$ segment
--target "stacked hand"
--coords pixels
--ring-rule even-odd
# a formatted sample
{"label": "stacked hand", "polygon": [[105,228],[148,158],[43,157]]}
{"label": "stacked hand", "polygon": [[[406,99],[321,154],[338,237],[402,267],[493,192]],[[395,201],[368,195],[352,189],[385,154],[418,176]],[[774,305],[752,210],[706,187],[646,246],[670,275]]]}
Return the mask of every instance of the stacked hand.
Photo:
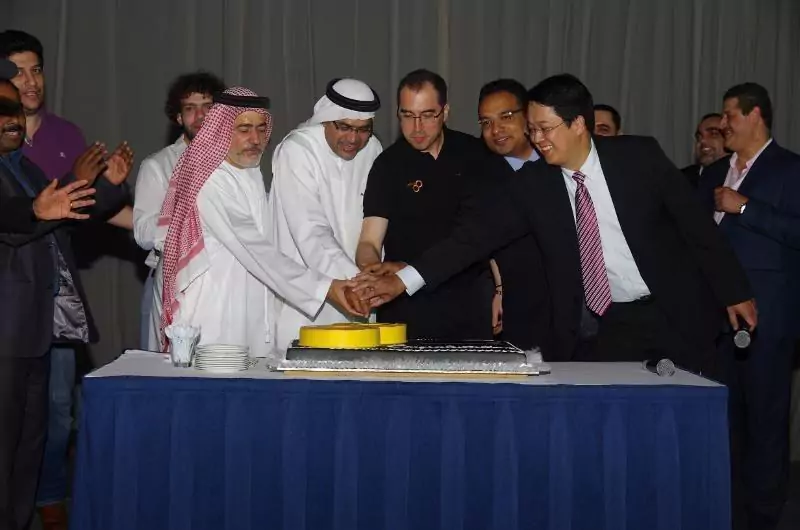
{"label": "stacked hand", "polygon": [[353,289],[356,284],[350,280],[333,280],[329,289],[327,297],[329,301],[343,309],[348,313],[355,316],[368,317],[371,308],[368,303],[362,301],[356,294]]}
{"label": "stacked hand", "polygon": [[73,182],[61,188],[57,188],[58,181],[54,180],[33,200],[33,211],[38,220],[46,220],[75,219],[79,220],[88,219],[90,215],[77,213],[75,210],[93,205],[96,201],[86,198],[96,193],[94,188],[85,188],[88,183],[85,179]]}
{"label": "stacked hand", "polygon": [[383,262],[364,267],[359,275],[354,279],[355,283],[354,291],[361,301],[367,304],[372,308],[378,307],[396,298],[405,291],[406,286],[395,273],[407,266],[402,262]]}

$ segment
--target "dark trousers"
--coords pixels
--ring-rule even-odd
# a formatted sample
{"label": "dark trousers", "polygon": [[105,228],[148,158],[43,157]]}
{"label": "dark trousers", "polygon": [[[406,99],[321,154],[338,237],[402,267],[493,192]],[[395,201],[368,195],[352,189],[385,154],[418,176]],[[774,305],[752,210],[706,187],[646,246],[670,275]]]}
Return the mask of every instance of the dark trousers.
{"label": "dark trousers", "polygon": [[33,515],[37,485],[44,449],[47,427],[48,388],[50,360],[48,354],[40,357],[30,358],[0,358],[0,530],[25,530]]}
{"label": "dark trousers", "polygon": [[793,341],[784,334],[769,335],[768,329],[757,329],[748,350],[736,350],[729,335],[720,340],[720,352],[724,364],[723,381],[729,388],[729,419],[731,431],[731,440],[734,528],[751,530],[774,529],[778,525],[783,507],[787,499],[790,467],[789,446],[792,359],[794,351]]}
{"label": "dark trousers", "polygon": [[[671,326],[665,314],[652,297],[628,303],[613,303],[598,321],[596,336],[583,339],[575,355],[575,361],[632,362],[669,358],[677,365],[695,372],[701,372],[713,355],[714,345],[710,340],[708,345],[691,344]],[[582,328],[591,329],[591,327],[582,322]]]}

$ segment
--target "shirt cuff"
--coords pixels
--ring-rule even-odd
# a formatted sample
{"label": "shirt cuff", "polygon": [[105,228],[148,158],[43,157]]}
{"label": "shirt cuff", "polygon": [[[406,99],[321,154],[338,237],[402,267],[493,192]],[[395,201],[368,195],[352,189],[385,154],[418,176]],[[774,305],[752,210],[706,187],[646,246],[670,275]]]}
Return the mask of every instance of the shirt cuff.
{"label": "shirt cuff", "polygon": [[406,293],[410,296],[414,295],[414,294],[425,286],[425,281],[423,278],[413,266],[407,265],[406,267],[396,272],[396,274],[406,287]]}

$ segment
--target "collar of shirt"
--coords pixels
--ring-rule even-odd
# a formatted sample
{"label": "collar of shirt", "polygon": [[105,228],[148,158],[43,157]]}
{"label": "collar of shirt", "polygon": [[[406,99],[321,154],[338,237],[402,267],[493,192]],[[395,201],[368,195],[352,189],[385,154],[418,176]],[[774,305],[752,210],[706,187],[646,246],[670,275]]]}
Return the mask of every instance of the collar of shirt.
{"label": "collar of shirt", "polygon": [[[590,180],[602,172],[599,159],[594,142],[592,139],[589,155],[580,168],[580,172],[584,174],[586,178],[585,180]],[[572,177],[575,171],[562,167],[561,170],[563,175],[568,182],[572,182],[575,186],[577,185]]]}
{"label": "collar of shirt", "polygon": [[11,164],[16,168],[21,168],[21,161],[23,154],[22,148],[20,148],[12,152],[2,156],[1,158]]}
{"label": "collar of shirt", "polygon": [[35,197],[37,192],[33,189],[24,174],[21,164],[23,153],[21,148],[1,157],[0,158],[0,162],[9,169],[13,176],[23,188],[30,197]]}
{"label": "collar of shirt", "polygon": [[[743,178],[749,171],[757,159],[766,148],[772,143],[773,139],[771,137],[755,154],[753,157],[746,162],[744,170],[741,173],[740,178]],[[737,173],[740,173],[737,166],[738,158],[738,153],[734,153],[731,157],[729,163],[731,168]]]}
{"label": "collar of shirt", "polygon": [[540,157],[536,150],[532,148],[532,152],[528,159],[523,159],[511,156],[505,156],[504,158],[514,171],[521,169],[525,162],[533,162],[537,161]]}
{"label": "collar of shirt", "polygon": [[429,153],[421,151],[413,147],[413,146],[405,137],[401,136],[400,139],[406,148],[406,154],[410,154],[414,155],[431,157],[431,159],[438,160],[442,155],[445,151],[447,143],[447,138],[449,133],[449,129],[444,125],[442,132],[443,137],[442,144],[439,154],[439,156],[435,158]]}

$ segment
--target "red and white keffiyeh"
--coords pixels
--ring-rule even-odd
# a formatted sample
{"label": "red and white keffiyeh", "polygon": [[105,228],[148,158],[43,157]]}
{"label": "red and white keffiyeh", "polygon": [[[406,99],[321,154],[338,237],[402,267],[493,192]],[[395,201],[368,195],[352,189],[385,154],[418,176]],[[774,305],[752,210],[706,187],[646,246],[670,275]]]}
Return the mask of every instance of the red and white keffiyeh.
{"label": "red and white keffiyeh", "polygon": [[[204,239],[197,204],[197,196],[207,180],[226,158],[230,147],[235,120],[241,114],[248,111],[258,112],[266,117],[268,141],[272,130],[272,116],[265,108],[238,107],[215,102],[204,120],[202,127],[181,156],[173,172],[158,223],[158,227],[168,227],[161,258],[163,282],[162,293],[162,310],[160,332],[162,351],[166,351],[168,344],[164,329],[171,324],[179,305],[177,295],[208,268],[204,256]],[[253,91],[240,87],[233,87],[225,90],[224,94],[235,96],[258,97]]]}

